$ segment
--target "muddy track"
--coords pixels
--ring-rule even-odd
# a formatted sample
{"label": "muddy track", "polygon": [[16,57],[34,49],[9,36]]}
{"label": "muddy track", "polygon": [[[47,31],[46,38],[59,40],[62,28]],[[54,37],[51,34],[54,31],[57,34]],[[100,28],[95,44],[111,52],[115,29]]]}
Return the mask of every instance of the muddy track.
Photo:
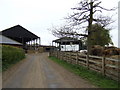
{"label": "muddy track", "polygon": [[28,54],[25,60],[22,61],[17,64],[5,72],[4,72],[2,76],[3,76],[3,88],[95,88],[95,86],[91,84],[87,81],[74,74],[63,68],[63,67],[48,59],[48,53],[41,53],[39,54]]}

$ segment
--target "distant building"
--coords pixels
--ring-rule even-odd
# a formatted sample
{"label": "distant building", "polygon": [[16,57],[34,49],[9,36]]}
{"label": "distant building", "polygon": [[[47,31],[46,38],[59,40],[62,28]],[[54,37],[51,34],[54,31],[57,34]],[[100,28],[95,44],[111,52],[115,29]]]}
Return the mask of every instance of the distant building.
{"label": "distant building", "polygon": [[55,49],[55,46],[42,45],[40,45],[38,49],[40,50],[38,51],[45,52],[50,52],[50,51]]}
{"label": "distant building", "polygon": [[118,46],[120,49],[120,0],[118,3]]}
{"label": "distant building", "polygon": [[58,50],[63,51],[79,51],[83,49],[82,42],[82,41],[75,38],[67,37],[63,37],[59,39],[57,39],[52,41],[52,44],[54,41],[56,48],[57,46]]}
{"label": "distant building", "polygon": [[[8,44],[6,43],[13,44],[22,44],[22,48],[25,49],[33,49],[37,48],[38,45],[40,45],[41,40],[40,42],[40,37],[39,37],[26,29],[23,27],[19,25],[15,25],[17,26],[14,26],[10,28],[4,30],[0,32],[0,35],[3,35],[1,36],[0,40],[1,38],[1,43],[4,44]],[[1,37],[2,39],[3,38],[2,40]]]}

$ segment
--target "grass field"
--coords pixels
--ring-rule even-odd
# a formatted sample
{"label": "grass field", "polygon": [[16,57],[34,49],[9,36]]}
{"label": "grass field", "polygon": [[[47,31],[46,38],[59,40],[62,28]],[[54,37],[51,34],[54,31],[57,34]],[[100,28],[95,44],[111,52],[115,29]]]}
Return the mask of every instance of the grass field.
{"label": "grass field", "polygon": [[72,72],[76,74],[77,75],[78,75],[85,79],[89,81],[93,84],[101,88],[120,88],[119,85],[120,87],[120,83],[118,83],[118,82],[107,77],[105,77],[99,73],[98,73],[94,71],[89,70],[86,68],[82,66],[78,65],[73,65],[69,63],[65,62],[67,61],[60,60],[54,57],[49,57],[50,59],[62,66]]}

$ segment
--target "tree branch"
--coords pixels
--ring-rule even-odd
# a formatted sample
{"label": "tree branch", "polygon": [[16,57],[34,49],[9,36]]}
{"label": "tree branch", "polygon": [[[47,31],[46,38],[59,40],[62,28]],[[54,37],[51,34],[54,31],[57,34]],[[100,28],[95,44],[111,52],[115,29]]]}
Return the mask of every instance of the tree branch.
{"label": "tree branch", "polygon": [[103,10],[109,11],[113,11],[117,9],[116,8],[108,9],[104,8],[100,6],[96,6],[102,9]]}

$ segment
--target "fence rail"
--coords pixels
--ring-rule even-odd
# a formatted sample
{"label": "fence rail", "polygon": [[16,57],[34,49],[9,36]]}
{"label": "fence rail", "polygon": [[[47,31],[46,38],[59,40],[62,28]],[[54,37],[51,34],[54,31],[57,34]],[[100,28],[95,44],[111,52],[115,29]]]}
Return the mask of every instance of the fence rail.
{"label": "fence rail", "polygon": [[114,59],[104,57],[92,56],[90,54],[88,58],[87,55],[83,55],[78,52],[72,52],[56,51],[52,51],[51,53],[50,51],[50,56],[54,56],[62,60],[64,60],[68,62],[68,63],[81,65],[88,68],[89,69],[96,71],[103,74],[105,76],[107,76],[113,79],[118,81],[120,78],[120,60]]}

